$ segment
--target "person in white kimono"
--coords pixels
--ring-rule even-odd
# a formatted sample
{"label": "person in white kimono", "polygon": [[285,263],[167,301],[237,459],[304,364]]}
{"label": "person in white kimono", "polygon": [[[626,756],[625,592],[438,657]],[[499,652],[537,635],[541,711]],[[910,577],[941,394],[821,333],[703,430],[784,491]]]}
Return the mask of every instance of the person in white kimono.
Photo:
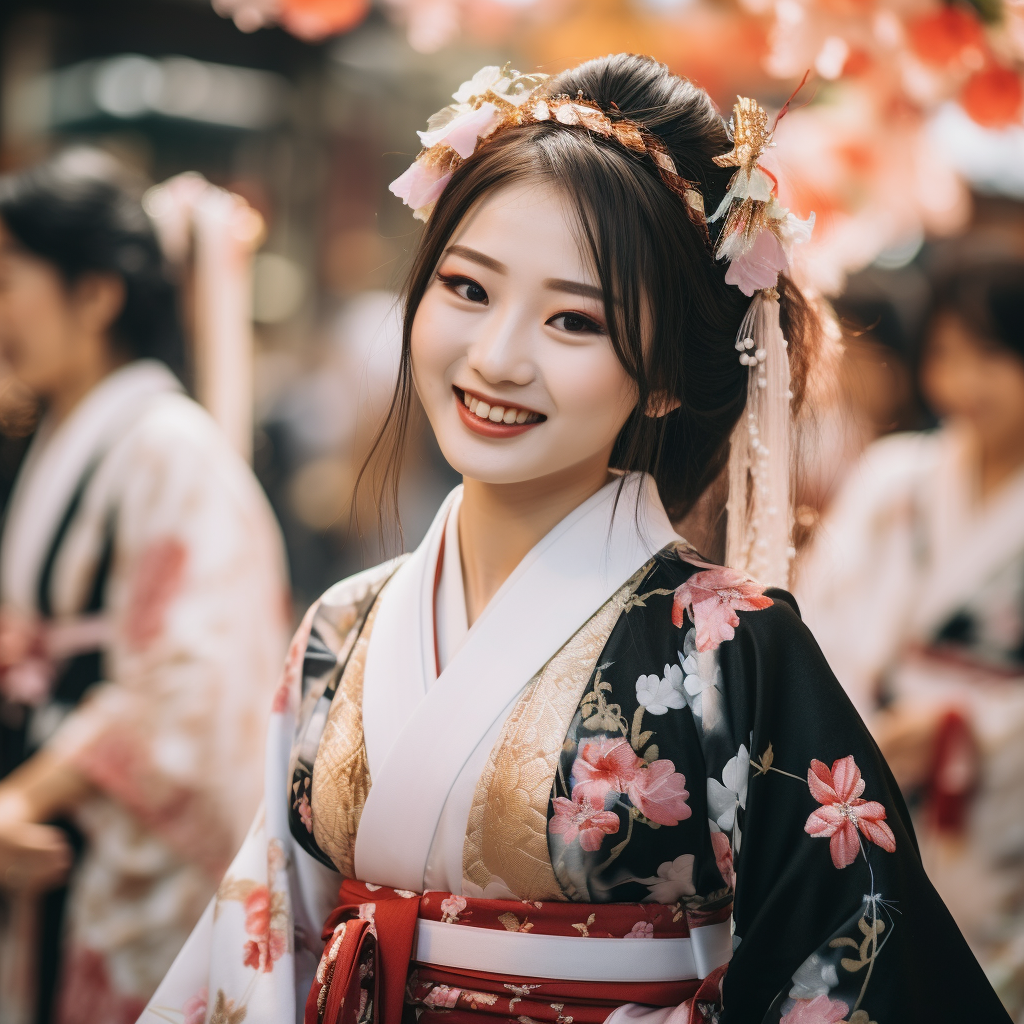
{"label": "person in white kimono", "polygon": [[4,777],[0,782],[0,877],[5,915],[0,950],[4,1023],[36,1020],[43,1024],[119,1024],[136,1018],[206,905],[262,796],[258,765],[272,694],[289,627],[287,577],[277,524],[253,475],[207,414],[187,396],[170,366],[182,366],[176,292],[138,195],[112,160],[94,151],[77,150],[0,181],[0,348],[14,375],[39,397],[43,413],[6,507],[0,544],[0,723]]}
{"label": "person in white kimono", "polygon": [[912,805],[926,867],[1011,1013],[1024,1022],[1024,331],[1024,264],[996,262],[962,267],[938,281],[920,368],[922,393],[943,422],[937,431],[891,435],[869,447],[826,516],[801,573],[797,593],[807,621],[843,685],[869,723]]}
{"label": "person in white kimono", "polygon": [[[265,807],[196,929],[140,1019],[143,1024],[364,1024],[516,1022],[523,1024],[810,1024],[1007,1019],[922,868],[894,780],[782,589],[788,566],[788,414],[819,336],[816,317],[781,268],[803,226],[778,205],[758,158],[771,139],[767,114],[749,99],[736,104],[732,137],[707,94],[649,58],[619,54],[589,62],[551,79],[485,67],[430,122],[417,163],[391,186],[427,221],[408,287],[399,377],[388,423],[402,438],[415,389],[447,461],[464,476],[413,553],[335,584],[310,610],[294,641],[269,734]],[[709,563],[671,528],[729,461],[731,558],[766,575]],[[400,466],[401,444],[384,449]]]}

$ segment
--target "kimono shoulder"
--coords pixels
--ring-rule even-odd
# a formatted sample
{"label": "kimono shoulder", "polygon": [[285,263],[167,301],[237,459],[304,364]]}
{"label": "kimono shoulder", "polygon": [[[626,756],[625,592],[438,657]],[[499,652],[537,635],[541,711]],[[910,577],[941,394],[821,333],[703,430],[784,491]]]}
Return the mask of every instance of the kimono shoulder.
{"label": "kimono shoulder", "polygon": [[682,545],[660,553],[628,595],[568,729],[548,809],[548,847],[555,875],[567,899],[594,902],[653,901],[670,905],[696,929],[732,916],[734,954],[724,981],[722,1024],[794,1024],[812,1021],[900,1022],[914,1020],[1007,1019],[971,952],[925,874],[904,800],[882,756],[785,591],[768,589],[733,569],[708,563]]}
{"label": "kimono shoulder", "polygon": [[335,862],[320,846],[313,834],[311,809],[313,768],[332,706],[358,639],[381,590],[404,560],[404,556],[363,571],[332,585],[310,609],[296,638],[296,648],[301,649],[301,669],[299,675],[300,700],[289,766],[289,823],[292,834],[301,847],[324,864],[335,868]]}

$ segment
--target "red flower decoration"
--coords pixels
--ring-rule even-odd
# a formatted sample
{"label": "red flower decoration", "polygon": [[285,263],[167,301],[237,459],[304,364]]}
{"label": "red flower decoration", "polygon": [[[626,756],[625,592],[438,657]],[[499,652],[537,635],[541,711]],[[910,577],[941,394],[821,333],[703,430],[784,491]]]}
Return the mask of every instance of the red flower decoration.
{"label": "red flower decoration", "polygon": [[814,759],[808,771],[808,784],[812,795],[822,806],[810,814],[805,825],[805,832],[814,837],[830,837],[830,851],[835,868],[841,869],[853,863],[860,849],[858,830],[869,840],[890,853],[895,851],[895,839],[890,827],[885,823],[886,811],[881,803],[861,799],[865,783],[852,755],[834,761],[831,772],[824,763]]}
{"label": "red flower decoration", "polygon": [[1020,76],[1014,71],[1000,66],[992,66],[976,73],[967,81],[960,95],[960,103],[969,116],[981,126],[994,129],[1004,128],[1019,122],[1024,104],[1024,90]]}
{"label": "red flower decoration", "polygon": [[736,610],[752,611],[767,608],[773,604],[773,599],[763,596],[764,587],[737,570],[721,567],[696,573],[675,591],[672,613],[672,624],[680,629],[684,623],[684,612],[688,614],[696,629],[695,646],[699,652],[717,649],[722,642],[733,638],[739,621]]}
{"label": "red flower decoration", "polygon": [[581,849],[591,852],[599,850],[605,835],[617,833],[620,826],[618,815],[613,812],[603,810],[602,805],[595,805],[579,791],[578,786],[573,794],[572,800],[562,797],[553,798],[554,814],[549,824],[549,832],[561,835],[567,845],[572,843],[579,837]]}

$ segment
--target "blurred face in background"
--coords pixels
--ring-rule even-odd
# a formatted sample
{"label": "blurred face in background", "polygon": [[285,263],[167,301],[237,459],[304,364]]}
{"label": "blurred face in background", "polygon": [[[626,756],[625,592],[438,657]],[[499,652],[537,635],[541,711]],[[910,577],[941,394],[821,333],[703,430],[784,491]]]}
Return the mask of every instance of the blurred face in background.
{"label": "blurred face in background", "polygon": [[974,431],[983,449],[997,450],[1018,447],[1024,442],[1024,357],[996,340],[987,338],[973,331],[961,317],[949,312],[939,314],[933,323],[926,345],[921,372],[921,384],[926,400],[937,414],[967,423]]}
{"label": "blurred face in background", "polygon": [[606,468],[615,440],[636,401],[635,385],[615,355],[608,336],[603,299],[595,268],[579,247],[577,227],[560,194],[533,182],[495,192],[479,204],[454,233],[416,312],[411,335],[411,357],[416,388],[446,459],[462,475],[490,484],[512,484],[549,477],[578,467]]}
{"label": "blurred face in background", "polygon": [[15,377],[43,400],[52,400],[63,394],[70,394],[96,382],[120,361],[107,334],[123,303],[123,283],[113,275],[85,275],[73,285],[66,284],[57,267],[25,250],[0,220],[0,353]]}

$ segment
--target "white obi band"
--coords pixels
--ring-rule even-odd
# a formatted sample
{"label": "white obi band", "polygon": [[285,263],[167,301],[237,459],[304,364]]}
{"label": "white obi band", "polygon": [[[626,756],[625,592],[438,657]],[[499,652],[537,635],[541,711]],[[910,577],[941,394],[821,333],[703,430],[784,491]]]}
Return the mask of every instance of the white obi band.
{"label": "white obi band", "polygon": [[689,938],[605,938],[535,934],[465,926],[422,919],[418,921],[412,960],[424,964],[524,977],[583,982],[652,983],[701,979],[732,958],[731,920],[694,929]]}

